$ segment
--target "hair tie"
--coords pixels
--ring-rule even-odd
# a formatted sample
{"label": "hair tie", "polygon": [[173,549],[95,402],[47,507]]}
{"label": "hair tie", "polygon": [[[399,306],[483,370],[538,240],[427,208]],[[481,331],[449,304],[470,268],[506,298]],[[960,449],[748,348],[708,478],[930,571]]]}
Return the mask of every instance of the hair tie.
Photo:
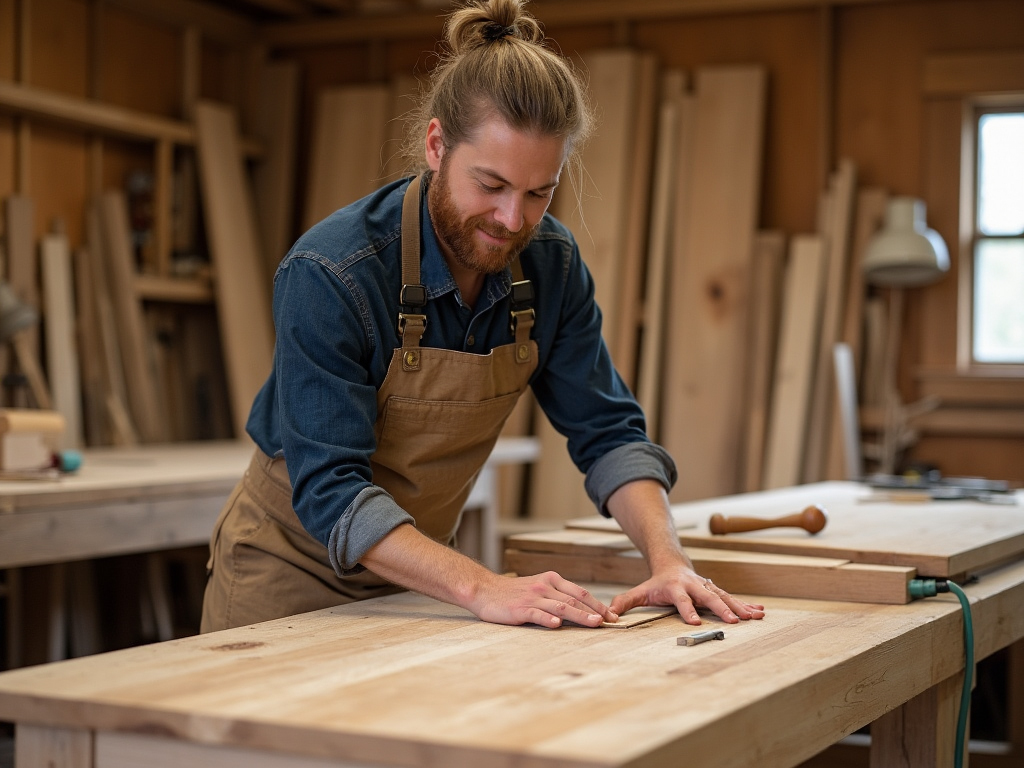
{"label": "hair tie", "polygon": [[515,34],[515,30],[514,26],[504,26],[496,22],[490,22],[483,28],[483,36],[488,42],[492,42],[498,40],[507,36],[511,36]]}

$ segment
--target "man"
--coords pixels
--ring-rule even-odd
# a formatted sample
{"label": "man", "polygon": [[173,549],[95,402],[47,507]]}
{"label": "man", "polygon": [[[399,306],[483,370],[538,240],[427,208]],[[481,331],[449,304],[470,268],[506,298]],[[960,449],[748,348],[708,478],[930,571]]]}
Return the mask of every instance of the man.
{"label": "man", "polygon": [[[226,506],[211,541],[211,576],[204,605],[203,631],[260,621],[408,588],[466,608],[485,621],[557,627],[565,620],[592,627],[640,604],[676,605],[686,623],[700,624],[695,607],[707,607],[728,622],[763,617],[763,607],[745,603],[697,575],[677,541],[665,493],[676,477],[671,457],[646,439],[642,412],[614,369],[603,343],[591,280],[569,231],[545,213],[562,173],[588,132],[590,119],[581,84],[564,60],[544,48],[537,23],[522,11],[521,0],[489,0],[452,14],[446,35],[452,54],[436,69],[420,135],[426,174],[392,184],[330,216],[303,235],[284,259],[275,278],[274,312],[277,334],[274,370],[257,398],[247,427],[258,447],[253,463]],[[518,578],[498,576],[450,547],[462,505],[506,418],[528,385],[555,426],[567,433],[572,458],[587,474],[587,489],[602,513],[613,516],[646,557],[653,577],[606,605],[554,572]]]}

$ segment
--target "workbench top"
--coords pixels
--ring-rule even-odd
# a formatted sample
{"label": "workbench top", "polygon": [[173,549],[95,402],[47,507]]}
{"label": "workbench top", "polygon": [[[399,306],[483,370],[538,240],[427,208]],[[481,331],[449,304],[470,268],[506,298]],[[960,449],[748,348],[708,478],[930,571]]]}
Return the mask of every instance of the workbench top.
{"label": "workbench top", "polygon": [[[921,576],[948,577],[971,573],[1024,556],[1024,492],[1016,491],[1016,505],[1006,506],[970,501],[893,502],[868,501],[873,492],[867,485],[851,482],[826,482],[674,505],[671,511],[683,546],[719,548],[796,555],[840,558],[855,563],[914,567]],[[712,514],[774,518],[798,512],[812,504],[826,509],[829,518],[825,529],[813,535],[797,528],[776,528],[724,535],[712,535],[707,524]],[[596,516],[568,521],[568,527],[608,531],[619,530],[615,521]]]}
{"label": "workbench top", "polygon": [[[902,607],[771,598],[766,619],[727,626],[708,614],[702,627],[689,627],[675,615],[628,629],[509,627],[483,623],[461,609],[407,593],[242,628],[0,674],[0,719],[49,728],[94,731],[96,755],[146,754],[148,768],[160,768],[187,757],[191,765],[242,765],[246,762],[202,762],[188,750],[208,750],[211,745],[231,746],[230,754],[286,753],[305,767],[309,758],[329,758],[345,765],[379,763],[400,766],[544,766],[681,765],[700,755],[700,766],[795,765],[963,668],[959,606],[948,594]],[[980,657],[1024,634],[1024,618],[1016,607],[1024,597],[1024,564],[1014,564],[971,587]],[[688,647],[676,645],[676,637],[702,629],[725,630],[725,639]],[[621,586],[595,590],[609,598]]]}

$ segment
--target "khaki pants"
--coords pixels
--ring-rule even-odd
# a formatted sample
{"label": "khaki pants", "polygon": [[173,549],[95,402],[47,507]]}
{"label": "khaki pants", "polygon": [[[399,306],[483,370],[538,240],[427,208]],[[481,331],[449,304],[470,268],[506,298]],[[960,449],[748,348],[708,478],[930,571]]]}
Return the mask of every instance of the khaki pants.
{"label": "khaki pants", "polygon": [[229,498],[215,525],[210,544],[209,578],[205,594],[200,632],[204,633],[279,618],[400,591],[398,587],[383,583],[370,572],[340,579],[330,564],[327,549],[303,529],[291,506],[291,487],[284,460],[270,458],[257,449],[247,470]]}

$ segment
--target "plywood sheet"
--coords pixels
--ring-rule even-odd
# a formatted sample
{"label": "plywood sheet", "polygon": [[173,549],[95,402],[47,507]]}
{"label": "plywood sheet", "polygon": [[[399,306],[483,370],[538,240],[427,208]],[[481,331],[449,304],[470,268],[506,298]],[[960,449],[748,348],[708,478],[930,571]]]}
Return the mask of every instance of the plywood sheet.
{"label": "plywood sheet", "polygon": [[677,239],[673,270],[681,270],[681,290],[674,295],[667,331],[667,373],[664,390],[664,420],[661,441],[676,461],[680,477],[670,496],[675,502],[736,492],[741,484],[740,468],[743,440],[743,390],[746,368],[747,309],[753,240],[759,209],[764,117],[767,77],[763,67],[704,68],[696,72],[696,115],[691,190],[679,215],[686,222]]}
{"label": "plywood sheet", "polygon": [[[683,546],[839,558],[855,563],[904,566],[917,569],[920,576],[949,577],[981,570],[994,564],[1024,557],[1024,519],[1018,506],[999,506],[967,501],[920,503],[870,502],[861,501],[870,495],[868,487],[853,482],[824,482],[784,489],[676,505],[671,509],[677,525],[687,526],[678,531]],[[827,510],[828,522],[824,530],[813,536],[799,529],[778,528],[715,537],[708,529],[708,520],[713,513],[770,518],[796,512],[813,503]],[[570,521],[566,525],[611,533],[618,530],[616,522],[598,516]],[[1024,493],[1018,493],[1018,504],[1024,504]]]}
{"label": "plywood sheet", "polygon": [[252,402],[271,371],[274,341],[267,284],[269,277],[265,275],[252,195],[243,161],[235,116],[231,108],[212,102],[201,102],[196,105],[197,142],[203,207],[209,248],[215,271],[215,293],[235,434],[242,437]]}

